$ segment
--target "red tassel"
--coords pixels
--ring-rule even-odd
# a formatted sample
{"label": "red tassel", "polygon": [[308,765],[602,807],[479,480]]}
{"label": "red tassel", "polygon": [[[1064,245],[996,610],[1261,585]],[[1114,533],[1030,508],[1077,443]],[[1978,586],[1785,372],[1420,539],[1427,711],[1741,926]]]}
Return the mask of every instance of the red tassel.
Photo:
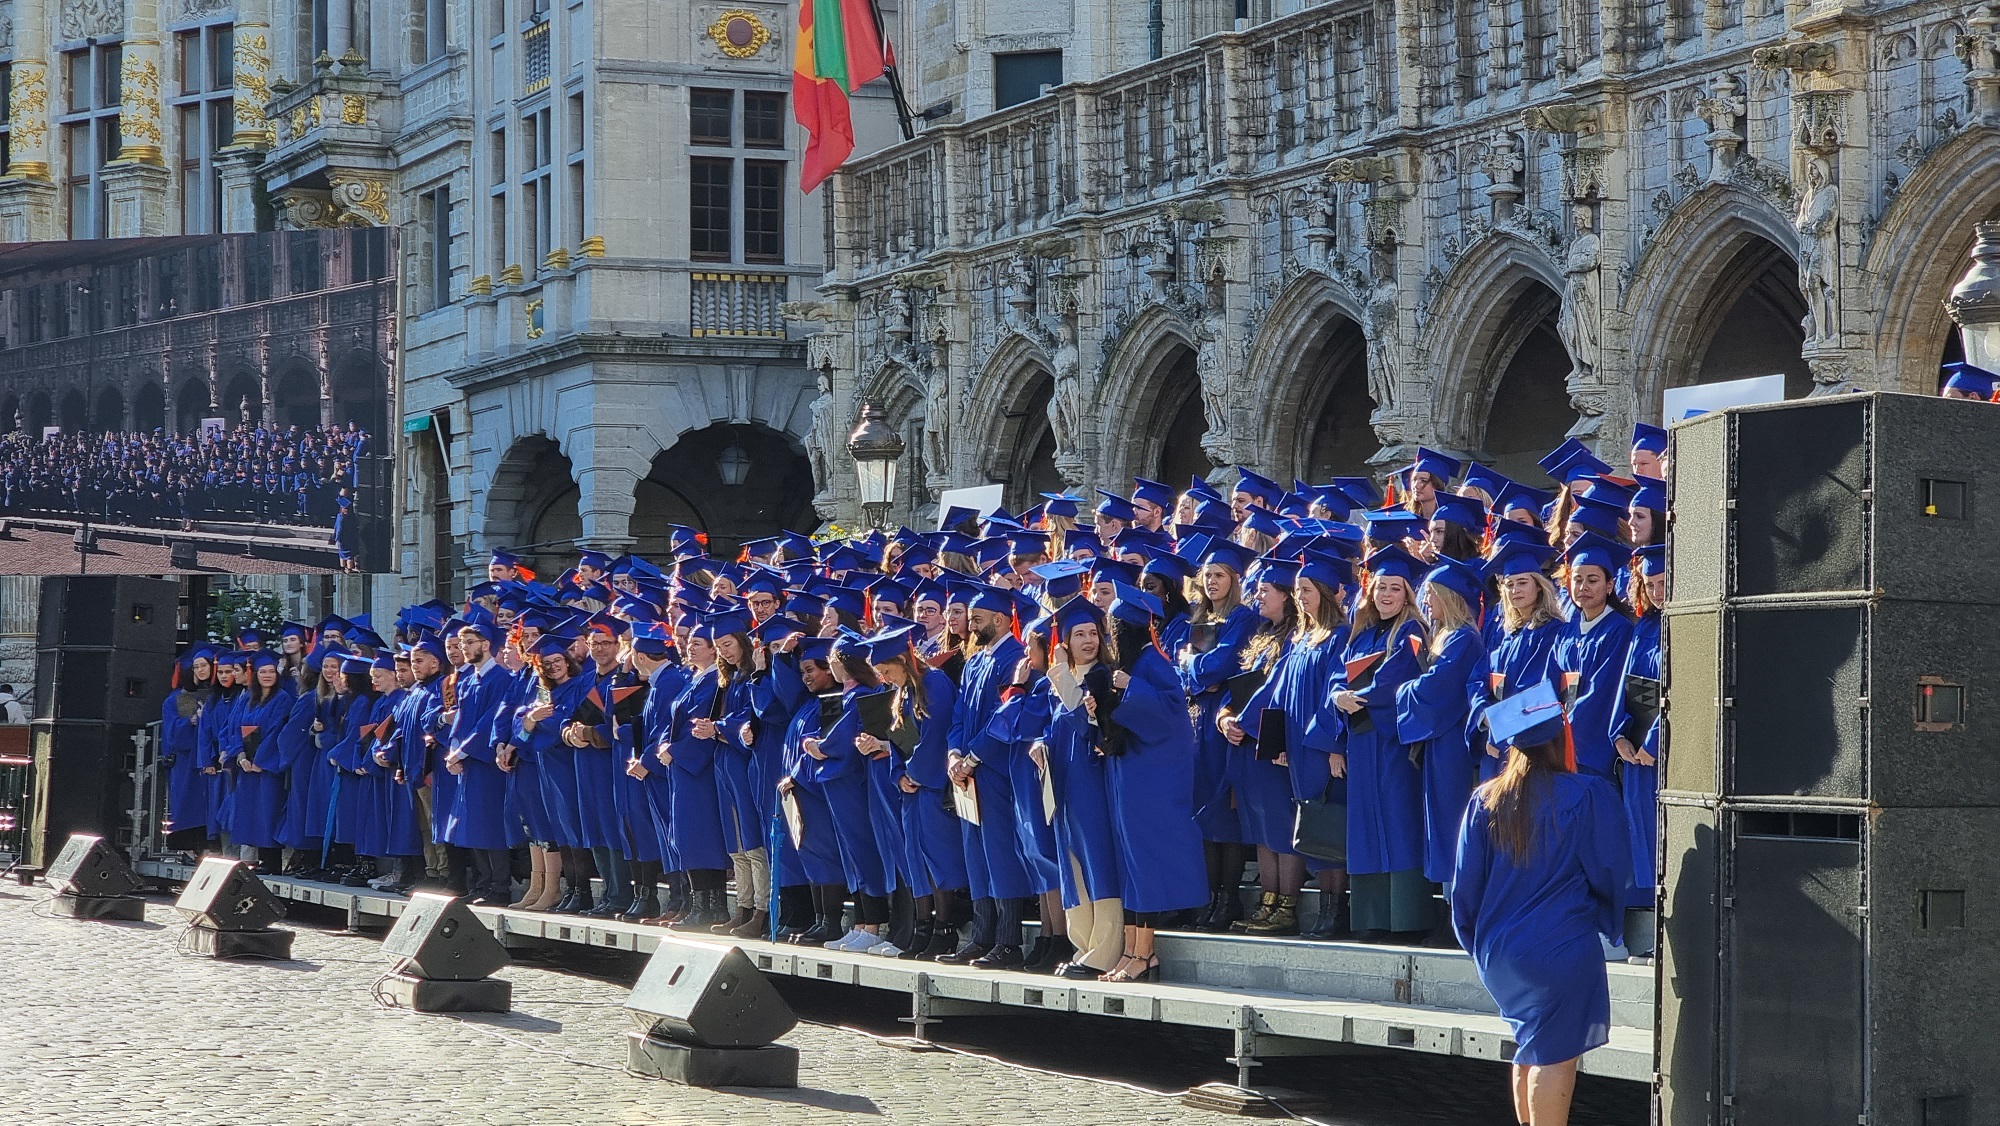
{"label": "red tassel", "polygon": [[533,583],[537,580],[536,572],[532,569],[524,565],[517,564],[515,568],[520,581]]}

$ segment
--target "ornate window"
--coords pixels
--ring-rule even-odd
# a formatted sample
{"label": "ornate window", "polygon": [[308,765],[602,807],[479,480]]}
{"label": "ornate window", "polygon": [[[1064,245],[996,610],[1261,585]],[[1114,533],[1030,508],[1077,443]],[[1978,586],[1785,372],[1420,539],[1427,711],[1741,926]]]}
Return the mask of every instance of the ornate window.
{"label": "ornate window", "polygon": [[216,154],[231,143],[234,130],[233,97],[233,27],[227,24],[214,24],[178,33],[175,37],[177,95],[173,100],[179,144],[179,185],[183,234],[220,233],[222,226],[222,194]]}
{"label": "ornate window", "polygon": [[690,92],[689,142],[695,150],[690,162],[690,257],[703,261],[779,264],[786,259],[787,164],[784,160],[750,159],[750,152],[785,148],[786,96],[779,92],[697,89]]}
{"label": "ornate window", "polygon": [[122,50],[119,44],[96,44],[63,53],[64,112],[58,119],[65,147],[64,186],[69,238],[102,238],[107,234],[108,212],[102,173],[106,165],[117,158],[122,139],[118,123],[122,100],[121,74]]}
{"label": "ornate window", "polygon": [[521,188],[523,221],[527,238],[525,255],[529,272],[540,271],[546,256],[555,245],[553,179],[555,140],[551,132],[552,112],[546,105],[540,109],[523,115]]}

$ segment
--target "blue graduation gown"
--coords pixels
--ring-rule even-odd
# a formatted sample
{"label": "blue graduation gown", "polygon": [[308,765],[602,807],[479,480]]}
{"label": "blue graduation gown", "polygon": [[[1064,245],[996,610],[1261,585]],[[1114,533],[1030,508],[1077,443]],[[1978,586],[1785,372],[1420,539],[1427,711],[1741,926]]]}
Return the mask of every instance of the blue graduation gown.
{"label": "blue graduation gown", "polygon": [[1627,721],[1623,704],[1624,670],[1633,632],[1632,620],[1608,606],[1588,633],[1583,632],[1581,612],[1574,615],[1562,628],[1550,660],[1551,671],[1566,699],[1574,697],[1567,713],[1577,770],[1610,779],[1617,756],[1612,741]]}
{"label": "blue graduation gown", "polygon": [[461,672],[456,689],[457,708],[443,741],[448,752],[462,752],[464,757],[443,839],[462,848],[492,850],[512,848],[524,839],[520,827],[506,817],[506,776],[495,764],[495,751],[492,739],[493,721],[506,695],[512,677],[504,667],[489,659],[484,667]]}
{"label": "blue graduation gown", "polygon": [[1346,775],[1335,777],[1331,769],[1331,755],[1344,753],[1345,717],[1332,703],[1330,685],[1344,655],[1349,638],[1349,629],[1344,623],[1331,630],[1325,639],[1308,647],[1318,653],[1293,659],[1311,661],[1303,676],[1291,682],[1297,686],[1296,695],[1288,693],[1279,700],[1287,716],[1289,748],[1305,747],[1307,754],[1287,753],[1287,763],[1295,802],[1328,801],[1344,805],[1347,801]]}
{"label": "blue graduation gown", "polygon": [[792,796],[800,811],[801,839],[795,849],[791,844],[788,829],[781,834],[780,855],[774,859],[774,866],[782,873],[780,886],[842,884],[846,877],[832,812],[815,773],[816,761],[803,751],[803,740],[821,736],[818,699],[807,692],[783,731],[780,760],[784,775],[793,782]]}
{"label": "blue graduation gown", "polygon": [[[445,760],[449,750],[450,726],[445,701],[445,684],[441,677],[437,709],[431,714],[429,732],[432,738],[426,741],[426,757],[424,769],[431,783],[431,839],[440,844],[447,843],[445,833],[455,805],[460,776],[451,773]],[[471,671],[469,667],[461,666],[443,674],[452,680],[451,699],[457,700],[457,683],[468,680]]]}
{"label": "blue graduation gown", "polygon": [[[726,870],[732,866],[726,845],[714,762],[721,745],[717,739],[698,739],[691,733],[694,719],[708,717],[718,686],[715,668],[694,672],[672,703],[667,736],[663,741],[672,761],[665,770],[670,802],[667,842],[679,870]],[[656,754],[648,767],[661,764]]]}
{"label": "blue graduation gown", "polygon": [[[1656,715],[1639,739],[1632,739],[1633,744],[1655,758],[1654,766],[1619,761],[1619,788],[1628,819],[1633,863],[1633,893],[1626,906],[1651,907],[1656,884],[1658,760],[1660,754],[1659,721]],[[1635,623],[1625,671],[1626,675],[1658,680],[1661,674],[1661,619],[1657,610],[1643,616]]]}
{"label": "blue graduation gown", "polygon": [[[419,810],[417,795],[422,786],[428,756],[424,736],[434,722],[441,703],[440,687],[436,677],[428,684],[420,683],[399,692],[389,718],[391,725],[384,749],[390,762],[391,785],[386,792],[387,803],[383,813],[386,856],[422,856],[423,828],[418,818]],[[399,770],[403,780],[394,781]]]}
{"label": "blue graduation gown", "polygon": [[[1089,716],[1083,701],[1071,709],[1049,690],[1052,710],[1044,740],[1056,805],[1053,827],[1056,844],[1063,906],[1072,909],[1084,901],[1117,898],[1121,884],[1108,781],[1107,757],[1100,750],[1100,727]],[[1037,816],[1043,813],[1039,785],[1034,792]]]}
{"label": "blue graduation gown", "polygon": [[1373,727],[1357,734],[1349,723],[1344,741],[1348,787],[1348,870],[1355,874],[1381,874],[1421,869],[1424,861],[1423,783],[1421,772],[1402,744],[1397,723],[1396,692],[1421,670],[1410,640],[1421,638],[1422,630],[1415,622],[1405,622],[1393,635],[1381,624],[1354,633],[1334,674],[1333,691],[1345,690],[1349,683],[1345,664],[1373,653],[1384,653],[1374,668],[1372,682],[1361,692]]}
{"label": "blue graduation gown", "polygon": [[544,798],[541,759],[521,746],[522,736],[519,723],[522,710],[533,705],[538,689],[538,678],[530,668],[514,670],[494,717],[491,739],[496,749],[505,744],[515,749],[513,765],[505,774],[503,809],[508,826],[520,825],[527,841],[551,841],[555,837],[554,824]]}
{"label": "blue graduation gown", "polygon": [[715,758],[715,773],[720,803],[725,849],[731,853],[748,852],[763,847],[766,824],[766,808],[760,788],[760,771],[755,762],[755,743],[745,747],[740,738],[740,727],[753,716],[752,684],[748,676],[738,674],[727,687],[722,717],[716,721],[721,731]]}
{"label": "blue graduation gown", "polygon": [[919,789],[900,795],[904,862],[914,896],[928,895],[938,889],[958,890],[967,887],[964,841],[950,803],[948,768],[948,744],[958,688],[945,673],[931,668],[924,672],[923,684],[927,714],[917,721],[918,740],[909,755],[900,759],[899,775],[911,779]]}
{"label": "blue graduation gown", "polygon": [[1622,902],[1631,869],[1625,817],[1616,795],[1602,778],[1557,772],[1539,819],[1536,849],[1526,864],[1517,863],[1491,843],[1490,816],[1477,797],[1467,802],[1450,900],[1458,939],[1473,958],[1481,979],[1514,1030],[1517,1047],[1512,1062],[1531,1066],[1561,1063],[1607,1042],[1610,1023],[1608,985],[1600,935],[1622,943]]}
{"label": "blue graduation gown", "polygon": [[528,823],[531,836],[538,831],[545,834],[537,838],[560,846],[577,847],[579,836],[578,783],[574,750],[561,740],[561,729],[593,685],[594,672],[587,668],[554,688],[551,693],[553,713],[530,730],[526,727],[526,713],[534,708],[537,694],[531,690],[527,699],[515,708],[512,740],[528,772],[532,774],[540,790],[539,816],[543,819],[538,829],[533,819]]}
{"label": "blue graduation gown", "polygon": [[1132,664],[1130,680],[1110,721],[1128,732],[1123,753],[1106,761],[1106,789],[1118,862],[1122,907],[1135,912],[1175,911],[1204,905],[1210,898],[1201,830],[1196,822],[1193,802],[1196,746],[1183,687],[1171,662],[1158,648],[1148,646]]}
{"label": "blue graduation gown", "polygon": [[336,803],[336,842],[351,844],[360,856],[383,856],[384,834],[379,817],[386,804],[385,790],[392,784],[387,772],[372,761],[372,752],[384,697],[371,693],[345,695],[339,739],[330,752],[342,776]]}
{"label": "blue graduation gown", "polygon": [[1028,691],[1011,694],[996,712],[992,727],[994,738],[1006,744],[1005,759],[1013,801],[1012,822],[1018,852],[1024,862],[1032,894],[1039,895],[1061,888],[1061,875],[1055,829],[1043,816],[1040,773],[1028,751],[1047,732],[1053,700],[1045,677],[1038,673]]}
{"label": "blue graduation gown", "polygon": [[217,836],[230,834],[231,796],[236,771],[223,761],[222,735],[234,720],[235,701],[241,690],[231,688],[226,692],[211,690],[196,721],[196,755],[202,770],[215,769],[216,773],[202,775],[207,795],[210,831]]}
{"label": "blue graduation gown", "polygon": [[1508,743],[1491,739],[1485,729],[1485,711],[1490,704],[1510,697],[1521,691],[1552,679],[1549,662],[1564,625],[1560,620],[1552,620],[1535,627],[1520,629],[1502,636],[1498,643],[1490,646],[1484,667],[1475,666],[1467,686],[1470,709],[1468,715],[1468,741],[1477,754],[1480,780],[1485,781],[1497,776],[1504,765],[1504,757],[1491,754],[1486,748],[1493,744],[1507,750]]}
{"label": "blue graduation gown", "polygon": [[1416,678],[1405,683],[1397,691],[1397,727],[1405,747],[1421,745],[1424,810],[1424,871],[1426,878],[1441,883],[1450,880],[1465,804],[1477,780],[1479,751],[1469,746],[1467,720],[1470,703],[1465,687],[1472,671],[1483,656],[1483,639],[1476,628],[1464,625],[1445,638],[1443,646]]}
{"label": "blue graduation gown", "polygon": [[1199,709],[1193,723],[1198,752],[1194,785],[1195,814],[1205,840],[1223,843],[1246,843],[1229,766],[1235,749],[1216,727],[1216,716],[1228,696],[1223,685],[1242,671],[1241,654],[1254,635],[1262,619],[1250,606],[1238,606],[1219,626],[1215,648],[1199,655],[1190,649],[1180,656],[1179,669],[1184,691]]}
{"label": "blue graduation gown", "polygon": [[[293,696],[282,683],[263,704],[252,704],[246,693],[237,708],[235,749],[240,753],[247,753],[259,771],[238,770],[231,835],[235,844],[264,848],[280,847],[279,835],[286,803],[285,782],[277,736],[290,712]],[[253,728],[252,736],[242,735],[241,727]]]}
{"label": "blue graduation gown", "polygon": [[896,877],[894,842],[883,842],[878,832],[880,819],[875,810],[870,777],[872,760],[860,751],[854,740],[860,729],[857,699],[886,690],[854,688],[843,694],[841,721],[821,736],[820,750],[824,758],[809,759],[812,776],[818,782],[830,813],[846,885],[851,892],[885,897],[895,889]]}
{"label": "blue graduation gown", "polygon": [[966,660],[949,736],[949,748],[980,760],[971,773],[982,823],[961,822],[969,889],[974,898],[1020,898],[1034,895],[1013,827],[1014,805],[1007,756],[1011,747],[990,732],[995,717],[1024,649],[1019,640],[1004,636]]}
{"label": "blue graduation gown", "polygon": [[327,790],[323,784],[322,768],[330,773],[316,747],[311,726],[318,714],[320,701],[315,693],[305,693],[294,698],[284,721],[275,735],[276,762],[286,779],[287,797],[285,812],[278,834],[279,844],[298,850],[316,850],[320,844],[326,821]]}
{"label": "blue graduation gown", "polygon": [[167,787],[167,810],[166,831],[171,832],[202,827],[206,833],[210,818],[206,780],[197,751],[196,722],[200,712],[184,719],[180,714],[181,701],[191,701],[198,709],[202,696],[191,688],[182,688],[169,694],[161,709],[160,754],[166,759]]}
{"label": "blue graduation gown", "polygon": [[[584,673],[592,681],[583,698],[598,709],[599,721],[593,728],[608,746],[601,748],[592,745],[573,749],[572,763],[577,837],[572,847],[616,849],[627,858],[658,861],[657,833],[640,782],[624,774],[635,744],[631,727],[643,727],[643,708],[651,698],[649,686],[632,667],[615,666],[609,674],[599,674],[594,665]],[[622,732],[613,732],[615,701],[623,689],[647,688],[642,701],[626,705],[639,713],[617,723]],[[644,832],[628,834],[627,819]],[[639,856],[635,844],[647,854]]]}
{"label": "blue graduation gown", "polygon": [[[1309,788],[1316,777],[1320,785],[1307,791],[1315,800],[1326,791],[1325,780],[1331,776],[1326,754],[1309,748],[1306,738],[1324,702],[1330,674],[1328,664],[1338,653],[1337,636],[1330,636],[1315,644],[1288,641],[1272,662],[1265,683],[1251,696],[1238,720],[1249,740],[1231,748],[1231,770],[1243,840],[1283,854],[1292,854],[1300,773]],[[1263,738],[1267,709],[1277,709],[1283,718],[1283,732],[1274,734],[1286,750],[1284,765],[1258,757],[1258,747],[1249,741]],[[1298,774],[1291,766],[1293,759],[1303,759]]]}
{"label": "blue graduation gown", "polygon": [[[611,765],[615,771],[613,793],[619,804],[620,830],[628,859],[662,863],[666,871],[680,871],[670,844],[671,802],[669,768],[661,763],[653,752],[671,731],[673,702],[686,683],[686,671],[676,664],[662,664],[647,682],[647,693],[637,721],[620,724],[613,714],[600,729],[609,732]],[[635,778],[625,772],[634,761],[646,772],[643,778]]]}

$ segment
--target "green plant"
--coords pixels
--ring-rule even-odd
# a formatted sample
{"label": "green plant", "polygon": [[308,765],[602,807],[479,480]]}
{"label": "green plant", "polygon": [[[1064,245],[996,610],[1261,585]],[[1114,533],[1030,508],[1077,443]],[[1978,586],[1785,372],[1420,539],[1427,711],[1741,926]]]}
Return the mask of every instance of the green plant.
{"label": "green plant", "polygon": [[246,628],[254,628],[274,636],[284,620],[284,604],[278,595],[267,591],[233,588],[225,588],[216,592],[213,605],[207,614],[206,635],[211,642],[232,644],[236,631]]}

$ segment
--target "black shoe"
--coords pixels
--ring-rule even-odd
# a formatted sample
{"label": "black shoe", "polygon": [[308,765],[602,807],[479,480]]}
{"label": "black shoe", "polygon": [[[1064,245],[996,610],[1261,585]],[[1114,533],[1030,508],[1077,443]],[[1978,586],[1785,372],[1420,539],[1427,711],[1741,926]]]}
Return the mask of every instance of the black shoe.
{"label": "black shoe", "polygon": [[934,921],[928,917],[915,923],[910,939],[897,957],[902,960],[913,960],[921,957],[930,944],[935,932]]}
{"label": "black shoe", "polygon": [[1062,959],[1050,959],[1054,942],[1052,936],[1042,935],[1037,937],[1023,953],[1023,969],[1034,972],[1041,972],[1044,968],[1049,968]]}
{"label": "black shoe", "polygon": [[1425,940],[1431,936],[1432,931],[1392,931],[1388,940],[1391,944],[1406,946],[1421,946],[1425,944]]}
{"label": "black shoe", "polygon": [[773,940],[782,943],[794,943],[797,936],[805,933],[798,928],[781,926],[774,933]]}
{"label": "black shoe", "polygon": [[636,898],[619,916],[622,920],[636,922],[642,919],[657,917],[660,913],[660,906],[656,896],[648,896]]}
{"label": "black shoe", "polygon": [[579,912],[581,916],[587,918],[616,918],[630,907],[630,902],[621,902],[616,899],[607,899],[590,909]]}
{"label": "black shoe", "polygon": [[690,892],[691,909],[688,914],[670,924],[669,929],[680,931],[704,931],[723,921],[728,917],[723,907],[725,893],[720,889]]}
{"label": "black shoe", "polygon": [[546,910],[551,913],[569,913],[574,909],[579,893],[578,889],[573,886]]}
{"label": "black shoe", "polygon": [[918,960],[936,961],[945,955],[950,954],[957,948],[959,941],[959,933],[956,927],[944,927],[936,929],[927,944],[916,956]]}
{"label": "black shoe", "polygon": [[1329,911],[1324,909],[1317,925],[1303,936],[1309,939],[1327,941],[1353,940],[1354,934],[1349,923],[1349,915],[1347,906],[1344,900],[1338,906]]}
{"label": "black shoe", "polygon": [[1354,941],[1370,944],[1387,944],[1393,940],[1390,932],[1379,929],[1371,929],[1360,932],[1354,936]]}
{"label": "black shoe", "polygon": [[579,914],[592,910],[594,905],[593,895],[585,888],[577,892],[570,906],[562,913]]}
{"label": "black shoe", "polygon": [[1079,962],[1069,962],[1056,971],[1055,977],[1074,980],[1098,980],[1104,972]]}
{"label": "black shoe", "polygon": [[[988,948],[973,942],[954,952],[940,955],[934,959],[938,964],[953,965],[971,965],[987,956]],[[1015,948],[1016,957],[1018,957],[1018,948]]]}
{"label": "black shoe", "polygon": [[1223,892],[1213,891],[1207,905],[1199,909],[1188,925],[1188,929],[1197,932],[1209,932],[1213,930],[1215,918],[1222,908]]}
{"label": "black shoe", "polygon": [[838,936],[827,918],[821,917],[816,919],[812,925],[804,930],[796,933],[789,941],[801,945],[820,945]]}
{"label": "black shoe", "polygon": [[1001,944],[993,947],[983,956],[968,963],[974,968],[989,969],[1020,969],[1025,965],[1025,961],[1021,947],[1010,944]]}
{"label": "black shoe", "polygon": [[743,923],[727,932],[730,936],[745,940],[764,939],[770,930],[770,917],[766,911],[754,911]]}
{"label": "black shoe", "polygon": [[1213,929],[1218,932],[1231,932],[1233,923],[1246,918],[1241,896],[1235,888],[1221,893],[1220,910],[1213,922]]}
{"label": "black shoe", "polygon": [[1062,966],[1067,965],[1078,953],[1077,949],[1066,935],[1049,936],[1047,947],[1039,957],[1029,957],[1025,968],[1035,972],[1053,973]]}
{"label": "black shoe", "polygon": [[729,917],[711,927],[711,933],[722,934],[731,934],[750,920],[752,912],[739,904],[732,912]]}

